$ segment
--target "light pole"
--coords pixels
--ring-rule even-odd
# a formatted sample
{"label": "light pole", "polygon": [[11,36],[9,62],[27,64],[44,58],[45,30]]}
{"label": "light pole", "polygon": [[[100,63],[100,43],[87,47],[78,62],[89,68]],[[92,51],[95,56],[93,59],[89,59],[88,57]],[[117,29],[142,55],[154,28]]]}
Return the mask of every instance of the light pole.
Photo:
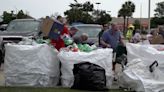
{"label": "light pole", "polygon": [[97,18],[98,20],[99,10],[98,12],[99,8],[99,5],[102,3],[99,2],[94,3],[97,5]]}
{"label": "light pole", "polygon": [[140,5],[140,31],[142,28],[142,2]]}
{"label": "light pole", "polygon": [[111,13],[111,11],[106,11],[109,13]]}
{"label": "light pole", "polygon": [[99,9],[99,5],[102,3],[98,2],[96,3],[97,5],[97,11]]}
{"label": "light pole", "polygon": [[150,31],[151,21],[150,15],[151,11],[151,0],[149,0],[148,11],[148,21],[149,19],[148,27],[148,31]]}

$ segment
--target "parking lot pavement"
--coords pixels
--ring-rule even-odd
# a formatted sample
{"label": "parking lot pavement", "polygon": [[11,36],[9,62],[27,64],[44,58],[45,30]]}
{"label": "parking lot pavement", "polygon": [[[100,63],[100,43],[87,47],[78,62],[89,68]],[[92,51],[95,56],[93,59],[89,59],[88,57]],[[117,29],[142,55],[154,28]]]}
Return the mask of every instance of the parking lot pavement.
{"label": "parking lot pavement", "polygon": [[4,80],[5,82],[4,78],[4,74],[3,70],[0,70],[0,86],[4,86]]}

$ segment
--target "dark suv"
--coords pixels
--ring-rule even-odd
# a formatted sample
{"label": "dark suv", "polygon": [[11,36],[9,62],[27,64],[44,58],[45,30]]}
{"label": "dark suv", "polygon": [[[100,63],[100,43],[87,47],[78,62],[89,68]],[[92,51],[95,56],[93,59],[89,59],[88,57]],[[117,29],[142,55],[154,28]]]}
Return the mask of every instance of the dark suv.
{"label": "dark suv", "polygon": [[16,43],[17,43],[22,40],[23,37],[37,37],[39,32],[40,32],[41,21],[33,19],[17,19],[12,21],[11,21],[8,26],[7,28],[8,29],[4,31],[0,31],[0,62],[3,62],[4,54],[4,44],[13,42]]}

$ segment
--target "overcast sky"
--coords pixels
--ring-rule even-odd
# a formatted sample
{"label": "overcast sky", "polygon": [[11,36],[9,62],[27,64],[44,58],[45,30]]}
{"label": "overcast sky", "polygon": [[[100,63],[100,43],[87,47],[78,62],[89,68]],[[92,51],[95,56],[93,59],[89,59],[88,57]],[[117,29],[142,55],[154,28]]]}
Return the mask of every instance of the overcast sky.
{"label": "overcast sky", "polygon": [[[2,15],[3,11],[9,11],[14,10],[14,11],[22,9],[26,12],[27,12],[32,16],[36,18],[44,17],[44,16],[53,14],[57,12],[61,15],[63,16],[64,15],[63,12],[69,9],[69,7],[68,5],[73,2],[75,1],[73,0],[0,0],[0,15]],[[116,17],[119,9],[120,9],[122,4],[128,0],[76,0],[79,2],[92,1],[90,2],[94,3],[95,9],[97,9],[97,5],[95,5],[96,2],[100,2],[99,9],[102,9],[108,11],[112,11],[109,13],[113,16],[111,17]],[[135,3],[136,7],[136,10],[133,16],[134,17],[140,17],[140,6],[142,6],[142,17],[148,17],[148,1],[150,0],[130,0]],[[151,16],[154,16],[154,10],[156,7],[156,3],[159,2],[164,1],[162,0],[151,0]]]}

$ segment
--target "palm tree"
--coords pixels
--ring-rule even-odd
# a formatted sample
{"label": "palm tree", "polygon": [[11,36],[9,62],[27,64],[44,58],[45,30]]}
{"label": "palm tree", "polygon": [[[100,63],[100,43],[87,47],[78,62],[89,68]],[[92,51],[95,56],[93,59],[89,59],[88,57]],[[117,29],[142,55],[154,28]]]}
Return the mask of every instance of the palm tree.
{"label": "palm tree", "polygon": [[128,27],[128,23],[129,17],[133,17],[132,16],[135,11],[135,4],[133,2],[129,1],[125,2],[122,6],[122,7],[119,11],[118,13],[118,17],[123,17],[124,19],[124,32],[125,30],[125,21],[127,17],[127,25]]}
{"label": "palm tree", "polygon": [[127,13],[126,9],[122,8],[123,9],[120,9],[118,13],[118,17],[123,17],[124,21],[124,25],[123,30],[125,33],[125,22],[127,15],[126,11]]}
{"label": "palm tree", "polygon": [[135,11],[135,7],[134,3],[130,2],[132,1],[129,1],[125,2],[124,8],[125,7],[127,7],[128,11],[127,16],[127,27],[128,25],[129,17],[133,17],[132,16]]}

